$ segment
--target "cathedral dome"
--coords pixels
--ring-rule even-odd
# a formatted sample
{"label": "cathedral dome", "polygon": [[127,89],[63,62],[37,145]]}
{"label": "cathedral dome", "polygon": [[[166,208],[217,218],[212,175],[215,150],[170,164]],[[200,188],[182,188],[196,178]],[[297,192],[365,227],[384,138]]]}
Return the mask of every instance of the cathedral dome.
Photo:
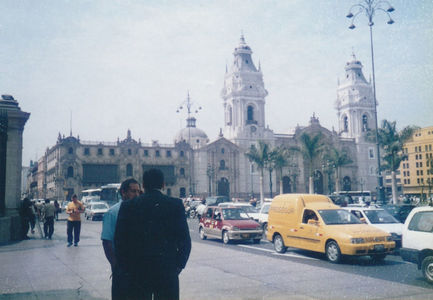
{"label": "cathedral dome", "polygon": [[195,124],[196,119],[192,117],[187,120],[187,127],[182,129],[176,134],[174,142],[176,143],[183,142],[190,143],[190,146],[195,149],[195,148],[199,148],[205,145],[206,145],[209,140],[207,134],[202,130],[196,127]]}

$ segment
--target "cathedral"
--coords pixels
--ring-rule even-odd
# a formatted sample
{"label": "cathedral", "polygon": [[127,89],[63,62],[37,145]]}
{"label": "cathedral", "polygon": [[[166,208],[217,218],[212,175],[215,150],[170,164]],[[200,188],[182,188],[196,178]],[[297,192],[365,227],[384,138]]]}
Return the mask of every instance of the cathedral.
{"label": "cathedral", "polygon": [[[321,134],[323,144],[347,154],[351,161],[341,167],[337,179],[329,161],[317,157],[312,166],[315,193],[328,194],[335,190],[337,184],[341,190],[361,190],[375,192],[377,180],[377,161],[375,144],[367,141],[365,137],[368,131],[375,128],[374,113],[375,109],[371,82],[367,81],[363,75],[361,62],[353,55],[351,60],[345,64],[345,77],[338,85],[335,106],[338,118],[338,131],[328,129],[321,126],[318,118],[313,114],[307,126],[298,126],[290,133],[276,133],[265,125],[266,90],[261,67],[254,64],[250,47],[242,35],[238,45],[234,48],[232,65],[226,69],[221,94],[224,116],[220,116],[224,123],[216,140],[210,140],[205,132],[197,127],[195,118],[189,115],[185,127],[176,134],[172,144],[162,145],[155,141],[149,144],[135,140],[129,130],[125,139],[114,142],[85,142],[71,135],[67,137],[59,135],[56,145],[48,148],[42,157],[30,167],[28,175],[28,193],[31,197],[64,200],[74,193],[106,184],[120,182],[128,177],[140,178],[143,171],[152,167],[162,168],[166,178],[166,192],[172,196],[185,197],[189,194],[199,197],[210,195],[226,195],[232,198],[247,199],[252,196],[258,198],[260,182],[259,169],[244,155],[261,140],[273,148],[281,146],[290,149],[301,147],[300,137],[305,133],[311,135]],[[292,151],[285,167],[278,173],[265,170],[264,197],[270,197],[281,192],[309,192],[309,175],[307,164],[300,152]]]}

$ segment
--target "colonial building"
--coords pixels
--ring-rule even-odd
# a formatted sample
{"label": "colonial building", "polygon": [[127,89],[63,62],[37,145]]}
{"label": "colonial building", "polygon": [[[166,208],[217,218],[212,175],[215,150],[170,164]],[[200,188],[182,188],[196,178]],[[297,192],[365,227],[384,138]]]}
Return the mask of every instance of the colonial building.
{"label": "colonial building", "polygon": [[[365,136],[368,131],[375,128],[374,115],[374,103],[371,83],[366,80],[362,72],[362,65],[353,54],[351,61],[346,64],[344,80],[338,85],[336,105],[339,126],[338,131],[327,129],[321,126],[318,118],[313,114],[307,126],[298,126],[289,133],[275,133],[266,125],[265,114],[267,92],[260,66],[256,67],[252,58],[252,51],[242,35],[239,44],[233,51],[233,64],[226,71],[221,95],[225,113],[221,118],[223,125],[217,140],[209,140],[208,135],[196,126],[196,118],[189,116],[187,120],[187,126],[174,136],[173,145],[161,145],[156,142],[145,144],[132,138],[129,130],[125,139],[114,143],[100,142],[85,142],[74,136],[64,137],[59,135],[56,145],[48,149],[36,166],[45,174],[43,181],[37,181],[37,186],[43,185],[44,197],[63,199],[86,188],[97,187],[106,183],[119,182],[130,176],[140,178],[143,170],[153,166],[163,169],[167,179],[167,193],[181,198],[190,193],[199,196],[219,194],[237,198],[246,198],[259,193],[259,173],[256,168],[245,155],[251,146],[263,141],[272,147],[283,146],[288,148],[300,146],[300,138],[304,133],[313,134],[321,134],[328,149],[335,148],[348,154],[352,161],[340,169],[340,186],[345,190],[361,189],[375,191],[377,158],[374,145],[366,140]],[[279,181],[283,184],[283,192],[308,192],[308,177],[306,165],[300,152],[293,152],[281,174],[271,173],[266,176],[264,191],[267,197],[279,192]],[[314,163],[314,191],[318,193],[331,193],[335,188],[334,171],[327,161],[319,157]],[[29,179],[30,190],[35,181]],[[29,174],[34,176],[35,172],[34,167]]]}

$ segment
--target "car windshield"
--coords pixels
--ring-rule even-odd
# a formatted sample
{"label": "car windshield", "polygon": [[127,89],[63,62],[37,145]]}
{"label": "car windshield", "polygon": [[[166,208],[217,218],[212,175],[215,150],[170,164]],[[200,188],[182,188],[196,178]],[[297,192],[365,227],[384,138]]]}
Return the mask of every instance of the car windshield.
{"label": "car windshield", "polygon": [[108,207],[104,204],[96,204],[92,206],[92,209],[107,209]]}
{"label": "car windshield", "polygon": [[364,212],[369,221],[373,224],[378,224],[397,223],[401,223],[386,211],[384,210],[364,210]]}
{"label": "car windshield", "polygon": [[224,220],[245,220],[250,219],[247,217],[249,216],[245,214],[243,209],[239,208],[230,208],[228,209],[223,209],[222,212]]}
{"label": "car windshield", "polygon": [[249,213],[256,213],[258,212],[256,208],[252,206],[242,206],[242,210],[243,208],[244,212]]}
{"label": "car windshield", "polygon": [[343,209],[337,209],[333,210],[320,210],[318,211],[319,213],[326,225],[332,225],[351,224],[360,224],[362,223],[358,218],[347,211]]}

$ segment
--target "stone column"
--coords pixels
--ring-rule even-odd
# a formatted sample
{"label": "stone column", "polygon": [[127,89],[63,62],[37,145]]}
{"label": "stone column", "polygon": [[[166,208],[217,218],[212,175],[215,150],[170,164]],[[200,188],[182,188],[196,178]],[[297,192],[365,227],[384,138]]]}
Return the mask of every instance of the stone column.
{"label": "stone column", "polygon": [[2,95],[0,99],[0,110],[7,115],[7,131],[6,154],[6,173],[4,185],[5,187],[4,198],[0,196],[1,206],[6,209],[1,213],[5,216],[0,219],[0,242],[19,238],[20,223],[18,217],[18,210],[21,199],[21,181],[22,159],[22,137],[24,126],[31,113],[21,111],[17,101],[11,96],[7,95]]}

